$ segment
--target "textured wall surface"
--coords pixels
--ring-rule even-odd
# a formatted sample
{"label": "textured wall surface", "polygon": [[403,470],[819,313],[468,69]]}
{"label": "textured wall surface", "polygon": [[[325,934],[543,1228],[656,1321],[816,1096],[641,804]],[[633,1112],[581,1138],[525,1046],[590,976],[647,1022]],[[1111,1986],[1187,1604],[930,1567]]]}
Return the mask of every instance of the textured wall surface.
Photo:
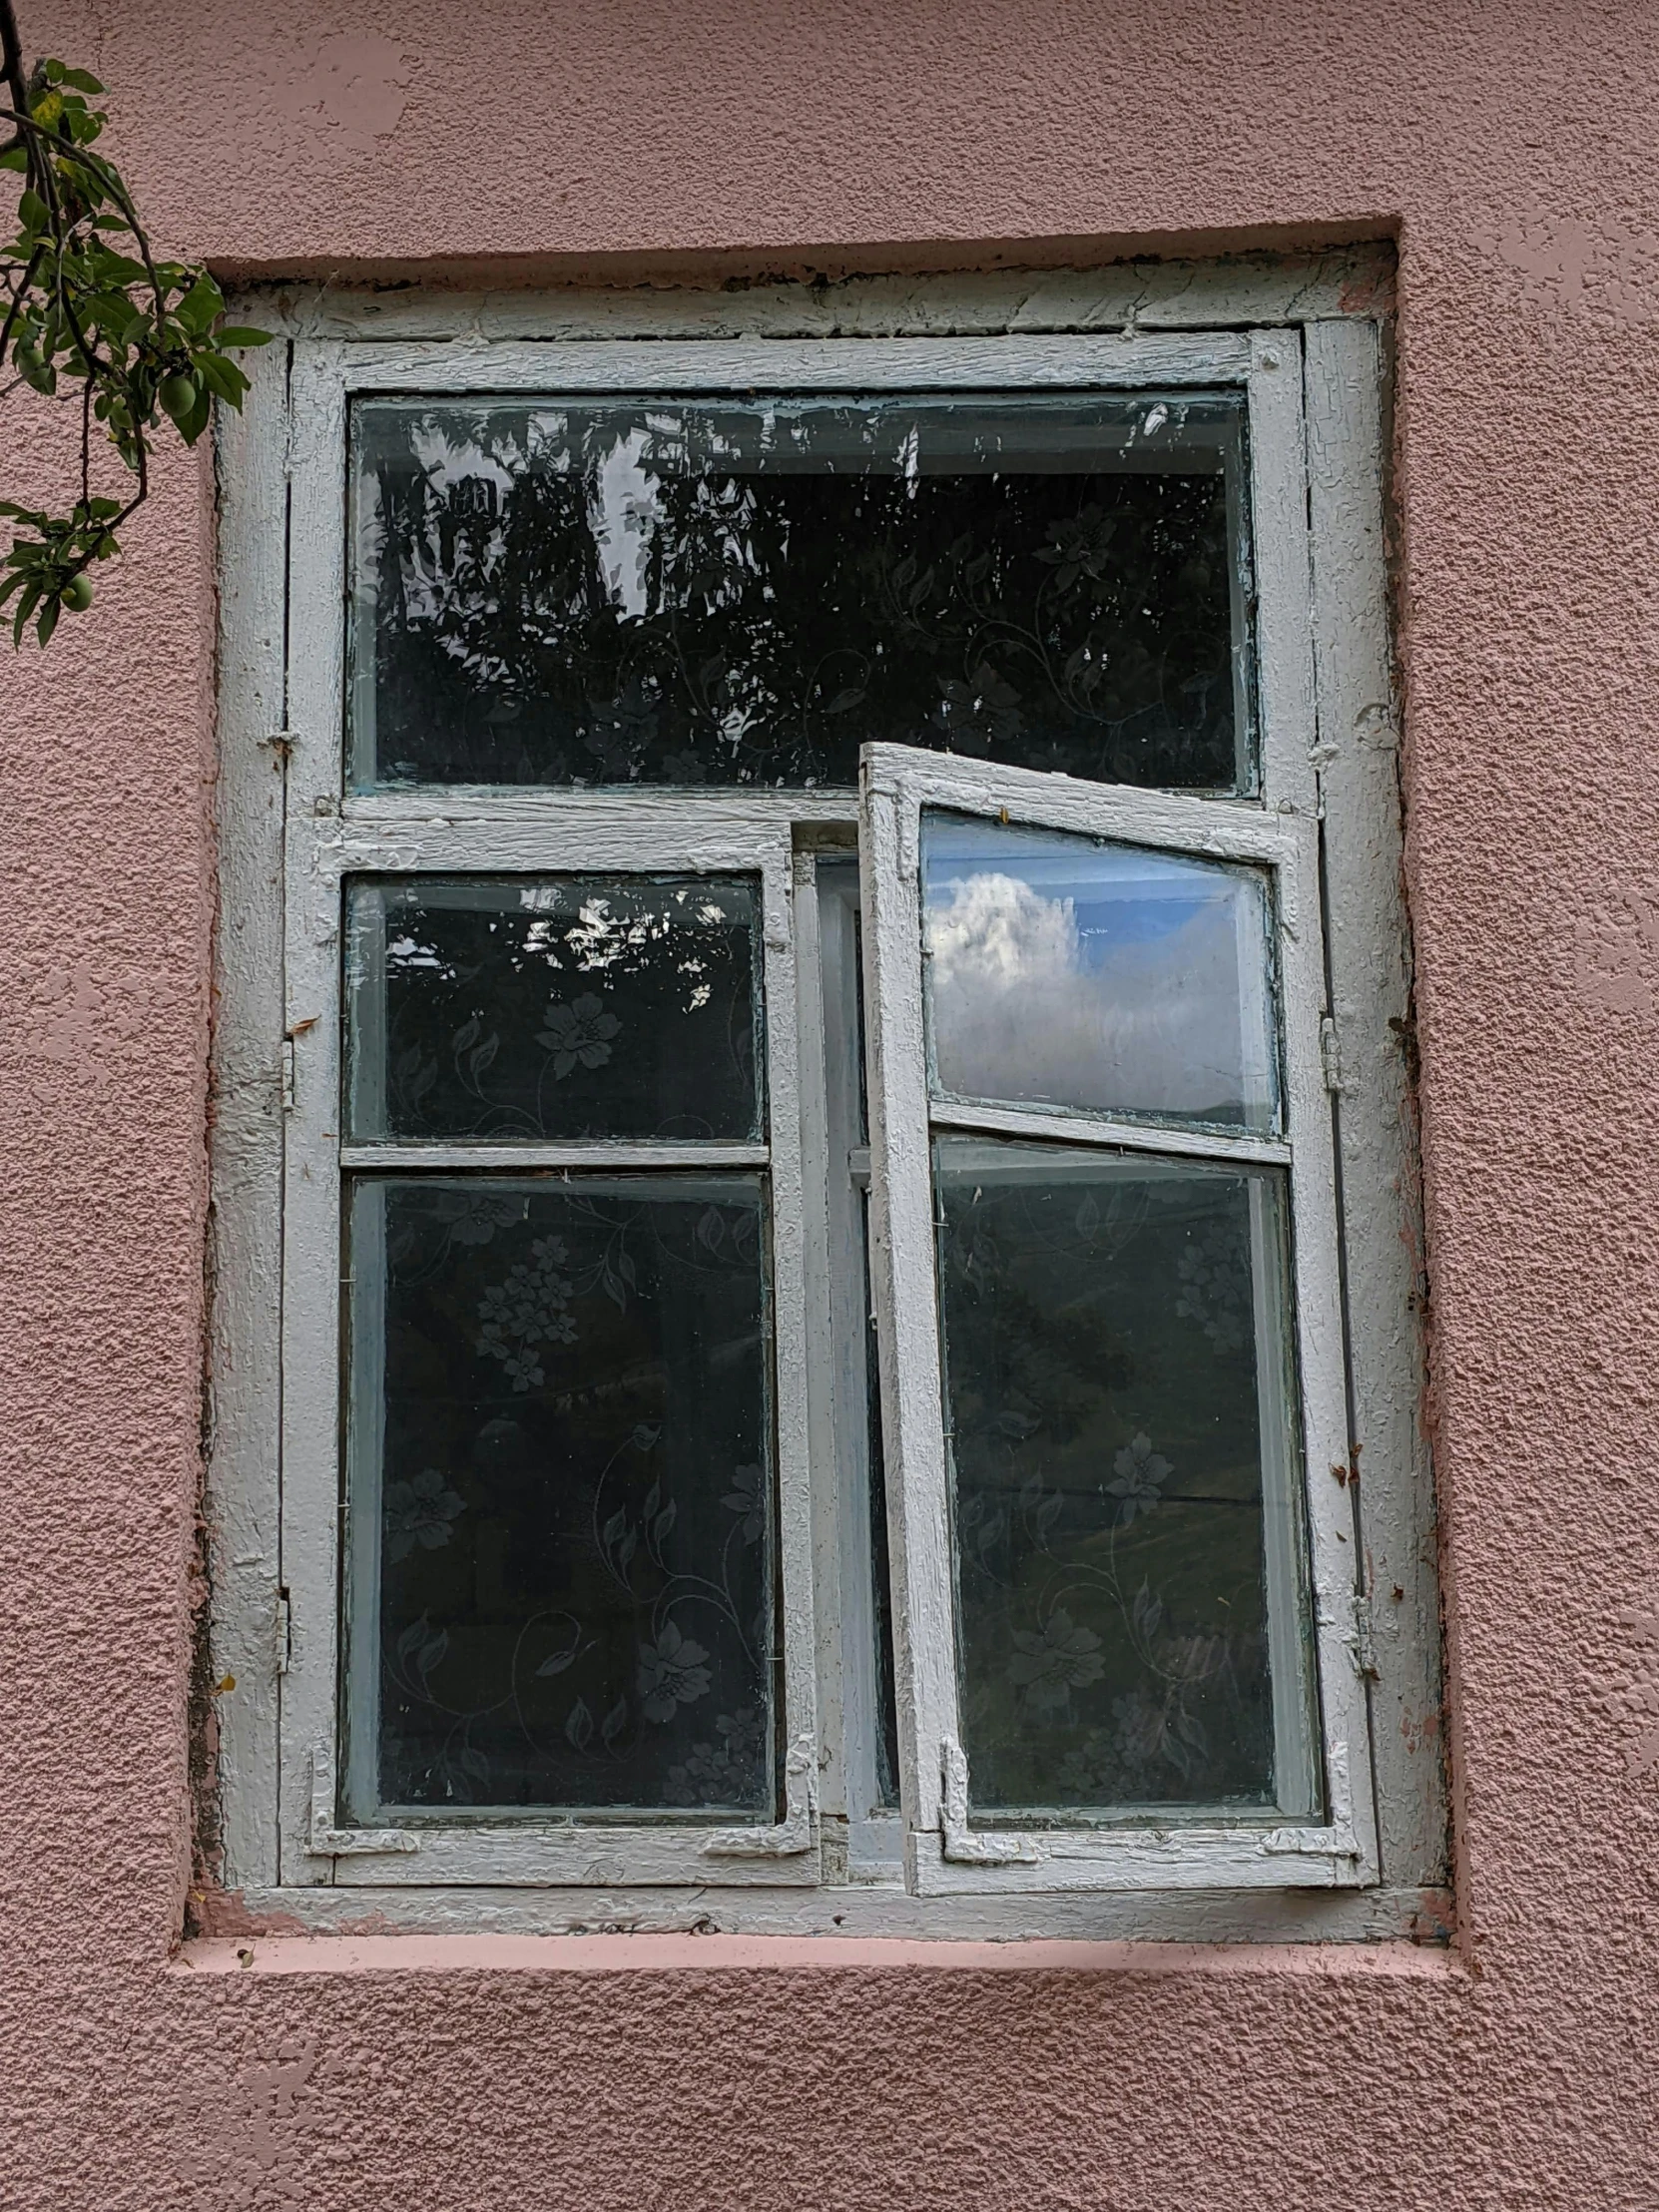
{"label": "textured wall surface", "polygon": [[[1417,940],[1436,1426],[1450,1659],[1458,1945],[1447,1953],[998,1959],[946,1966],[744,1947],[269,1943],[177,1951],[189,1858],[185,1701],[199,1432],[212,846],[212,488],[193,460],[170,464],[122,568],[48,662],[0,655],[0,2196],[9,2207],[615,2208],[869,2202],[918,2207],[1651,2207],[1659,2198],[1654,1851],[1659,1843],[1659,1489],[1653,1480],[1659,1096],[1659,80],[1650,4],[1339,0],[358,0],[353,9],[21,3],[29,46],[90,64],[114,86],[119,146],[164,242],[236,272],[668,267],[672,256],[738,256],[747,266],[953,267],[1398,233],[1402,643],[1408,676],[1408,882]],[[49,446],[7,406],[3,488],[50,477]]]}

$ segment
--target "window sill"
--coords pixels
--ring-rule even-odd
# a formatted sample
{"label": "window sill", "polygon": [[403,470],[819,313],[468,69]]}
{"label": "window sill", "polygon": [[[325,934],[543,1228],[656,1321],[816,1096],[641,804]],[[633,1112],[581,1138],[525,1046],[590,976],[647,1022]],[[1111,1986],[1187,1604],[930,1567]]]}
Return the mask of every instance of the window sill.
{"label": "window sill", "polygon": [[1337,1955],[1444,1957],[1456,1932],[1452,1901],[1444,1890],[1134,1892],[921,1900],[892,1885],[858,1883],[811,1890],[540,1890],[504,1887],[279,1887],[194,1894],[195,1923],[204,1933],[185,1943],[181,1957],[238,1965],[240,1949],[284,1956],[272,1946],[298,1944],[296,1956],[335,1971],[347,1944],[390,1944],[390,1963],[410,1963],[413,1945],[489,1946],[549,1965],[580,1962],[589,1944],[632,1965],[665,1944],[676,1959],[839,1963],[860,1957],[903,1962],[913,1950],[926,1963],[1042,1964],[1069,1954],[1107,1964],[1148,1951],[1154,1959]]}
{"label": "window sill", "polygon": [[991,1940],[654,1934],[561,1936],[413,1935],[267,1936],[192,1939],[184,1943],[169,1969],[177,1973],[353,1974],[396,1972],[568,1973],[939,1969],[967,1972],[1120,1973],[1141,1976],[1193,1975],[1308,1980],[1416,1979],[1443,1982],[1469,1979],[1466,1963],[1454,1947],[1398,1941],[1366,1943],[1296,1942],[1233,1944],[1130,1940]]}

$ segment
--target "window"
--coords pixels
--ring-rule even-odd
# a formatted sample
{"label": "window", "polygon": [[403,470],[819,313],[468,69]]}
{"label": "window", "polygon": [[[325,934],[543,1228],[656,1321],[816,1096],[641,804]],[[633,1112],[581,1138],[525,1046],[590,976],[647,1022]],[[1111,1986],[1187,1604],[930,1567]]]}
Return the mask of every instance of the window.
{"label": "window", "polygon": [[[227,1752],[229,1838],[288,1890],[617,1895],[745,1898],[894,1896],[947,1930],[952,1900],[1375,1888],[1382,1879],[1366,1553],[1354,1482],[1365,1405],[1411,1390],[1355,1321],[1354,1269],[1390,1231],[1344,1188],[1342,962],[1402,968],[1395,913],[1330,842],[1385,848],[1393,815],[1338,829],[1321,720],[1321,551],[1311,513],[1304,332],[1291,325],[1193,334],[471,344],[305,341],[293,345],[279,879],[284,1075],[278,1217],[260,1215],[280,1286],[268,1436],[279,1528],[262,1527],[250,1620],[276,1571],[276,1677]],[[1386,1082],[1355,1109],[1368,1130],[1399,1105]],[[259,1451],[252,1412],[217,1463]],[[269,786],[248,834],[275,849]]]}

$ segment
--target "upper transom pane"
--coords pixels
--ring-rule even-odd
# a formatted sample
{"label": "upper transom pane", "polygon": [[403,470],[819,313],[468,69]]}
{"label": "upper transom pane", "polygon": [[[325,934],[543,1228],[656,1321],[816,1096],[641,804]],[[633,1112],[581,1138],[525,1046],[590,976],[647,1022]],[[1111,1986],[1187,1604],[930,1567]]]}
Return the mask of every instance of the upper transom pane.
{"label": "upper transom pane", "polygon": [[858,745],[883,739],[1106,782],[1226,792],[1252,787],[1241,394],[698,401],[365,400],[354,406],[349,771],[357,789],[391,784],[854,786]]}
{"label": "upper transom pane", "polygon": [[929,811],[922,818],[922,886],[931,1071],[935,1092],[951,1098],[1158,1118],[1269,1133],[1280,1123],[1267,883],[1256,869],[1078,835]]}

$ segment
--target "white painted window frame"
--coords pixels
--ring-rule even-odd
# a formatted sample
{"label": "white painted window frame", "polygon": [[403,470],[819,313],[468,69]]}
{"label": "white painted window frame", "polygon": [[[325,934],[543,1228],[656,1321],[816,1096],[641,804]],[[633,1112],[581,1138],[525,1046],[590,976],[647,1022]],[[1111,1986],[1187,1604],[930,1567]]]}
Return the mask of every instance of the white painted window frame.
{"label": "white painted window frame", "polygon": [[[1274,1164],[1289,1170],[1295,1355],[1305,1466],[1346,1463],[1348,1434],[1332,1120],[1320,1041],[1326,1006],[1317,819],[1279,796],[1272,755],[1264,756],[1265,804],[1143,792],[874,744],[862,756],[874,1266],[889,1481],[899,1539],[895,1616],[907,1853],[913,1886],[924,1896],[983,1890],[1357,1885],[1375,1876],[1367,1699],[1352,1666],[1358,1589],[1347,1502],[1337,1485],[1302,1483],[1312,1566],[1314,1647],[1322,1717],[1323,1825],[1250,1822],[1034,1829],[971,1823],[957,1676],[953,1546],[935,1256],[934,1133],[957,1131],[1163,1156]],[[1122,1118],[945,1102],[929,1096],[920,873],[921,816],[927,808],[1255,866],[1273,877],[1285,1136],[1232,1136]],[[1280,1760],[1301,1754],[1301,1562],[1283,1555],[1296,1501],[1267,1496],[1269,1631]],[[1258,1328],[1258,1371],[1266,1383],[1283,1355],[1281,1316]],[[1264,1487],[1271,1492],[1275,1468],[1264,1452]]]}
{"label": "white painted window frame", "polygon": [[[569,810],[573,795],[434,791],[340,800],[345,406],[350,391],[487,392],[1146,388],[1243,382],[1250,393],[1264,811],[1317,816],[1334,794],[1346,828],[1325,858],[1332,891],[1333,1015],[1324,1063],[1354,1129],[1344,1153],[1349,1270],[1359,1252],[1379,1282],[1376,1310],[1351,1311],[1356,1404],[1379,1477],[1363,1547],[1375,1577],[1395,1577],[1386,1673],[1379,1680],[1375,1613],[1352,1611],[1348,1653],[1389,1722],[1438,1710],[1428,1471],[1389,1303],[1414,1295],[1401,1229],[1411,1230],[1404,1078],[1377,1041],[1404,1013],[1408,973],[1395,876],[1394,720],[1381,548],[1382,380],[1378,324],[1348,316],[1345,269],[1334,267],[1223,281],[1202,268],[1150,283],[1139,276],[955,279],[870,287],[843,320],[868,335],[830,339],[799,287],[687,300],[517,297],[477,309],[433,296],[357,302],[326,293],[248,303],[289,340],[262,356],[248,415],[221,425],[227,546],[223,825],[228,847],[216,1131],[215,1667],[242,1668],[248,1695],[221,1714],[226,1873],[254,1901],[299,1904],[313,1923],[332,1895],[381,1891],[421,1925],[445,1925],[474,1882],[525,1899],[491,1925],[587,1927],[606,1901],[571,1883],[626,1887],[612,1831],[590,1834],[585,1858],[501,1859],[463,1873],[410,1853],[313,1855],[330,1805],[311,1785],[321,1625],[295,1590],[278,1534],[277,1450],[289,1417],[270,1323],[279,1298],[281,1222],[270,1179],[281,1147],[269,1008],[277,979],[268,929],[282,916],[282,846],[303,866],[308,838],[378,836],[393,854],[428,830]],[[730,1926],[793,1928],[1194,1933],[1219,1927],[1214,1901],[1194,1923],[1176,1895],[1050,1899],[882,1904],[891,1888],[826,1889],[822,1914],[785,1902],[791,1877],[773,1865],[700,1874],[690,1900],[730,1893]],[[1436,1773],[1408,1799],[1390,1726],[1373,1739],[1393,1780],[1379,1809],[1395,1885],[1358,1920],[1335,1899],[1287,1924],[1272,1899],[1229,1907],[1236,1935],[1377,1933],[1443,1873],[1443,1804]],[[1314,1879],[1375,1881],[1378,1850],[1356,1785],[1358,1855]],[[791,820],[847,823],[845,795],[788,794]],[[302,1116],[309,1029],[285,1049]],[[1329,1696],[1342,1664],[1322,1624],[1322,1675]],[[667,1892],[653,1925],[681,1925],[689,1907]],[[713,795],[673,795],[683,829]],[[1322,402],[1309,438],[1300,417],[1303,383]],[[806,1881],[838,1879],[817,1854],[817,1823]],[[289,991],[284,1028],[308,1018]],[[791,1736],[806,1701],[787,1690]],[[515,1885],[550,1885],[543,1908]],[[1035,337],[1009,328],[1048,315]]]}
{"label": "white painted window frame", "polygon": [[[572,1884],[815,1883],[819,1880],[810,1473],[807,1454],[799,1061],[792,919],[793,857],[790,824],[766,803],[721,794],[690,827],[672,794],[560,794],[557,807],[516,795],[468,798],[438,815],[430,797],[338,798],[326,791],[289,816],[285,848],[287,1033],[291,1043],[284,1184],[283,1375],[305,1382],[283,1392],[282,1548],[293,1633],[282,1712],[281,1843],[283,1881]],[[787,1797],[776,1826],[716,1830],[690,1823],[522,1819],[354,1828],[337,1820],[342,1391],[340,1271],[342,1178],[353,1171],[474,1169],[610,1170],[758,1168],[769,1176],[775,1429]],[[341,1142],[340,936],[343,882],[378,875],[559,872],[752,874],[760,877],[765,999],[767,1138],[765,1144]],[[328,672],[319,654],[308,678],[322,687]],[[339,721],[319,698],[317,728]],[[348,1497],[343,1543],[355,1539]],[[374,1565],[356,1561],[366,1585]]]}

